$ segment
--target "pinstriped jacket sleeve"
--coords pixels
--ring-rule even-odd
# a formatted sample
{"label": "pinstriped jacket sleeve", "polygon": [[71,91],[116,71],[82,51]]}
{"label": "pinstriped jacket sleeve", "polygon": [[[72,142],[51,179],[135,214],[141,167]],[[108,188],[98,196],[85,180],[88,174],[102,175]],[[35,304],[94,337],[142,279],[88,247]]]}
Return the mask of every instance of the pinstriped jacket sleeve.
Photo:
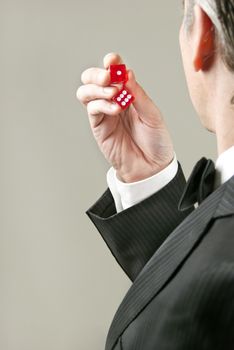
{"label": "pinstriped jacket sleeve", "polygon": [[122,268],[133,282],[147,262],[172,231],[183,221],[185,217],[191,213],[194,209],[194,207],[182,212],[178,210],[178,204],[186,183],[185,178],[180,164],[178,161],[178,170],[176,176],[164,187],[159,191],[141,202],[119,213],[116,212],[115,204],[111,193],[109,187],[95,204],[88,209],[86,213],[98,230],[117,261]]}

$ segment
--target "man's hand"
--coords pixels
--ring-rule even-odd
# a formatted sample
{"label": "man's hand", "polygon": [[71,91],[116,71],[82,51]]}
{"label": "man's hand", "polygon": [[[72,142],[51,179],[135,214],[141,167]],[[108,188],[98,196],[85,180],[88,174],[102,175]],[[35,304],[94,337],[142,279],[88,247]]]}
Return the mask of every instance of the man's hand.
{"label": "man's hand", "polygon": [[110,86],[110,74],[107,70],[111,64],[119,64],[123,63],[119,55],[115,54],[109,54],[104,57],[104,69],[96,68],[89,68],[82,73],[81,79],[83,84],[77,91],[77,99],[86,106],[92,131],[100,149],[109,163],[117,170],[117,177],[124,182],[133,182],[141,180],[154,175],[162,170],[172,161],[174,154],[172,141],[164,120],[159,110],[136,81],[132,70],[128,70],[128,82],[124,85],[131,91],[135,98],[133,103],[127,110],[122,111],[120,107],[111,100],[116,94],[120,90],[119,86]]}

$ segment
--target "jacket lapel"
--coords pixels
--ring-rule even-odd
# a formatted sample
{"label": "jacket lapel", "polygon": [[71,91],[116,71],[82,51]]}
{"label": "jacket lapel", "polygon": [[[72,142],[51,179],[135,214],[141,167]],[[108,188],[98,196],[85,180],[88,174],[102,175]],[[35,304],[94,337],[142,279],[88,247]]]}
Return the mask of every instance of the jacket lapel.
{"label": "jacket lapel", "polygon": [[125,296],[116,313],[113,320],[108,333],[105,350],[112,350],[116,343],[119,337],[128,326],[137,316],[150,301],[154,297],[158,294],[172,275],[180,266],[188,256],[193,248],[203,236],[214,218],[222,216],[234,214],[234,175],[231,179],[221,186],[203,201],[198,208],[191,213],[172,233],[159,249],[155,253],[145,266]]}

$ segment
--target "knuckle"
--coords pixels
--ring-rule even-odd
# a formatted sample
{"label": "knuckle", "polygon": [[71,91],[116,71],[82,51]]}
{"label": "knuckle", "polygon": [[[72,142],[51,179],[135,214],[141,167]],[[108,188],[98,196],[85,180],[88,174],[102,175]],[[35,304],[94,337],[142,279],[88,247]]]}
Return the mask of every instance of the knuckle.
{"label": "knuckle", "polygon": [[83,91],[83,86],[81,86],[77,89],[76,94],[76,96],[79,101],[82,101]]}
{"label": "knuckle", "polygon": [[87,106],[87,111],[89,115],[92,115],[93,113],[93,101],[92,101],[88,103]]}
{"label": "knuckle", "polygon": [[96,69],[94,68],[89,68],[84,71],[83,72],[81,75],[81,80],[83,84],[85,84],[89,83],[91,76],[92,78],[93,72]]}

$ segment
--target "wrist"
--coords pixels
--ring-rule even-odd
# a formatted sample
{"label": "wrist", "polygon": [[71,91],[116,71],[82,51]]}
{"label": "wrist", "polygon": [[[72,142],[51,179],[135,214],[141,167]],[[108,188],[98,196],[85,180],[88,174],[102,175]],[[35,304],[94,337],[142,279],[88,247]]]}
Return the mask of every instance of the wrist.
{"label": "wrist", "polygon": [[[176,156],[174,152],[174,155],[170,161],[162,165],[153,167],[146,169],[147,168],[143,166],[140,168],[132,167],[132,169],[130,170],[134,169],[134,171],[121,171],[116,169],[116,177],[120,182],[128,184],[130,183],[134,183],[142,181],[149,179],[162,172],[172,163]],[[144,168],[143,172],[142,168]]]}
{"label": "wrist", "polygon": [[128,183],[120,181],[116,175],[116,170],[112,170],[112,181],[109,181],[115,201],[118,207],[119,202],[121,203],[122,211],[140,202],[149,197],[153,194],[159,191],[164,187],[176,176],[178,169],[178,164],[176,154],[175,154],[172,162],[166,167],[161,171],[154,175],[140,181]]}

